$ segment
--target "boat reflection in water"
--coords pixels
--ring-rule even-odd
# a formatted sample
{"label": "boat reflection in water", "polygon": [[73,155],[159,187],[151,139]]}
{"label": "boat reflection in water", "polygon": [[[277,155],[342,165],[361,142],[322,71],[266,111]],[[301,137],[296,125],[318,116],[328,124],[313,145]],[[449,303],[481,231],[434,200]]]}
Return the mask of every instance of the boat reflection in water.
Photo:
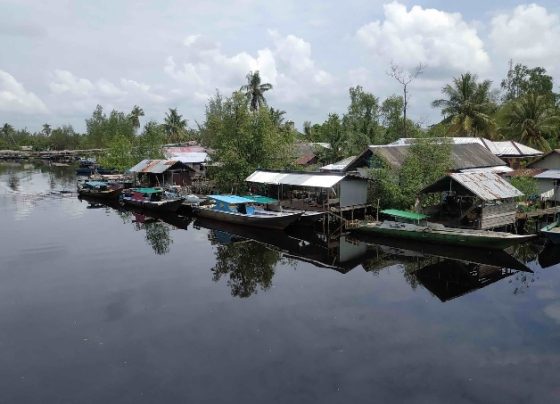
{"label": "boat reflection in water", "polygon": [[[265,229],[225,223],[198,217],[194,222],[194,229],[209,229],[208,238],[215,247],[215,263],[211,270],[213,280],[217,282],[225,279],[233,296],[245,298],[270,288],[278,263],[289,264],[299,261],[307,262],[318,268],[327,268],[345,274],[359,266],[365,271],[379,272],[399,264],[404,267],[403,275],[412,287],[423,286],[442,302],[450,300],[497,282],[518,272],[532,272],[527,266],[503,250],[488,250],[439,245],[415,241],[354,235],[331,238],[316,232],[310,227],[293,228],[286,231]],[[173,241],[170,232],[171,226],[188,230],[192,217],[146,211],[136,208],[132,212],[120,206],[111,205],[126,222],[133,223],[136,229],[146,231],[146,240],[156,254],[167,254]],[[547,252],[542,259],[558,256]]]}

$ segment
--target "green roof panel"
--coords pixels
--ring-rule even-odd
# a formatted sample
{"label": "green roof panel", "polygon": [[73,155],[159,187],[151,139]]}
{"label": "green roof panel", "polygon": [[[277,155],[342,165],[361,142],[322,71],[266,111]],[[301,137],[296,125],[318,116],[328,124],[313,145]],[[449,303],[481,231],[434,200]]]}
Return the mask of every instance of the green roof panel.
{"label": "green roof panel", "polygon": [[426,215],[414,212],[394,209],[386,209],[381,211],[381,213],[392,216],[402,218],[413,220],[420,220],[428,218],[428,216]]}

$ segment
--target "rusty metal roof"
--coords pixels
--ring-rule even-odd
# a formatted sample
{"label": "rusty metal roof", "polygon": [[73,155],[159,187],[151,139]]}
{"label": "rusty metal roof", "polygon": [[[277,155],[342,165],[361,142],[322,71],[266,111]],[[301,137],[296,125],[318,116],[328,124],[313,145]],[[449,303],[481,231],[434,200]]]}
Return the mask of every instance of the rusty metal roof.
{"label": "rusty metal roof", "polygon": [[164,172],[173,167],[176,168],[183,168],[190,169],[178,160],[153,160],[145,159],[133,167],[128,170],[129,172],[142,173],[147,173],[160,174]]}
{"label": "rusty metal roof", "polygon": [[454,190],[452,182],[456,182],[469,191],[484,201],[489,201],[507,199],[518,197],[524,194],[497,174],[485,172],[478,172],[476,173],[451,173],[423,189],[420,193],[430,193]]}

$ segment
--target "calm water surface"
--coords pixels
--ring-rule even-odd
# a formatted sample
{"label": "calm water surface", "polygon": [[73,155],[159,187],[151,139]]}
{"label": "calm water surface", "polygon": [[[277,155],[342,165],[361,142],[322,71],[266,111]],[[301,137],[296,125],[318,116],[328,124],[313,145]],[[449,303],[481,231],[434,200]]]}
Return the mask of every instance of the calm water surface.
{"label": "calm water surface", "polygon": [[352,402],[463,403],[560,403],[560,267],[554,250],[537,245],[523,246],[514,254],[525,261],[534,274],[438,258],[346,240],[333,249],[319,248],[308,239],[258,233],[267,244],[252,241],[249,235],[210,230],[187,219],[159,221],[143,215],[90,204],[63,190],[75,190],[73,170],[29,164],[0,164],[0,403],[348,403]]}

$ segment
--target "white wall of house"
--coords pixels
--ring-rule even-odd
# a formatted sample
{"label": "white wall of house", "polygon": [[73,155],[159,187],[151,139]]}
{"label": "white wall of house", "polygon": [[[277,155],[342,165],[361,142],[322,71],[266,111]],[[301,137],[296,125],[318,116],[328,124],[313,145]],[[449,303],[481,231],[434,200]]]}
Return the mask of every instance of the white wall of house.
{"label": "white wall of house", "polygon": [[367,181],[363,180],[356,180],[347,178],[340,182],[340,207],[343,207],[357,205],[362,205],[367,203],[367,193],[368,185]]}

